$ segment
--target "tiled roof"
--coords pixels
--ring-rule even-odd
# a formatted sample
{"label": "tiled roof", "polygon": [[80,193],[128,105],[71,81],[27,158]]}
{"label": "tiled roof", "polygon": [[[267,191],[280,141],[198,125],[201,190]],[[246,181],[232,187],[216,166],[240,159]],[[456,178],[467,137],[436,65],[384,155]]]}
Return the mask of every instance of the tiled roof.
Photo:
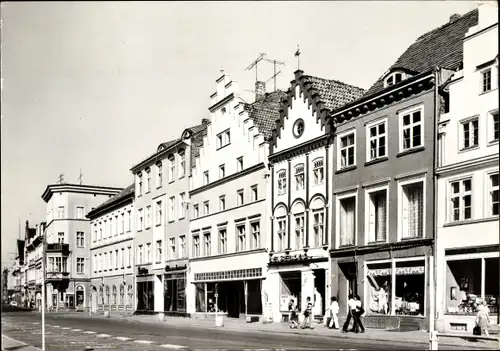
{"label": "tiled roof", "polygon": [[171,140],[160,144],[158,147],[158,150],[161,146],[162,147],[165,149],[169,148],[171,146],[180,141],[179,137],[178,139]]}
{"label": "tiled roof", "polygon": [[[468,29],[478,23],[478,10],[476,9],[465,14],[455,21],[447,23],[419,37],[398,59],[390,68],[387,73],[395,69],[401,69],[409,71],[415,74],[429,71],[437,66],[441,66],[450,69],[454,69],[463,61],[463,39]],[[382,75],[367,92],[366,96],[376,93],[384,89]]]}
{"label": "tiled roof", "polygon": [[264,134],[264,139],[267,140],[272,136],[272,131],[275,127],[275,121],[280,117],[279,112],[281,99],[286,97],[286,93],[278,89],[277,91],[267,94],[264,99],[256,101],[251,104],[245,104],[244,109],[249,112],[249,117],[253,120],[260,133]]}
{"label": "tiled roof", "polygon": [[101,204],[92,211],[90,211],[94,213],[97,211],[101,210],[105,208],[109,205],[121,199],[126,197],[131,194],[135,193],[135,183],[128,186],[114,196],[110,198]]}
{"label": "tiled roof", "polygon": [[196,157],[198,157],[200,153],[200,149],[203,145],[203,137],[207,135],[207,123],[203,123],[186,129],[192,133],[191,139],[190,156],[190,162],[191,168],[195,167],[195,161]]}
{"label": "tiled roof", "polygon": [[365,90],[336,80],[327,79],[306,75],[302,75],[304,83],[309,82],[311,83],[311,87],[317,90],[319,95],[318,100],[325,103],[324,107],[330,110],[333,110],[340,107],[361,97],[365,92]]}

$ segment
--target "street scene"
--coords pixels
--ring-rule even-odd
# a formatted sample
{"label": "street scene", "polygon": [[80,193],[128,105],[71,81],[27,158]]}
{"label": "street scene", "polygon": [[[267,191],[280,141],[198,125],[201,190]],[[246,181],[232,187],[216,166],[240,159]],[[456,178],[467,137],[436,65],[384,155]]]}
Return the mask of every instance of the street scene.
{"label": "street scene", "polygon": [[444,350],[500,349],[500,278],[498,0],[473,1],[187,2],[2,2],[2,203],[1,300],[2,350],[300,350]]}

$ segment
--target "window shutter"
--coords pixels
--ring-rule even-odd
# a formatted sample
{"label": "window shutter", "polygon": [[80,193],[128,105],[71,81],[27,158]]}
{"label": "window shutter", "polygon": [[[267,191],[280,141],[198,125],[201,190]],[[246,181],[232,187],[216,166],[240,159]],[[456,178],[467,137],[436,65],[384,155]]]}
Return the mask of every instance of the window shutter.
{"label": "window shutter", "polygon": [[376,239],[376,235],[375,231],[376,227],[375,228],[376,215],[375,210],[374,197],[370,196],[369,197],[369,216],[368,231],[368,235],[369,241],[375,241]]}

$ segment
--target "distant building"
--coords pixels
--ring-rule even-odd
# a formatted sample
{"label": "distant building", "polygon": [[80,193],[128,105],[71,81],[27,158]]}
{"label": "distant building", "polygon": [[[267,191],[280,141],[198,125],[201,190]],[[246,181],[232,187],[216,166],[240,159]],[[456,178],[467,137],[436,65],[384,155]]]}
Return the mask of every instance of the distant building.
{"label": "distant building", "polygon": [[[91,295],[90,304],[92,312],[103,311],[133,311],[134,307],[134,251],[133,244],[134,236],[133,205],[135,184],[132,184],[89,212],[86,216],[90,221],[89,241],[90,247],[90,277],[91,289],[89,293]],[[76,308],[82,308],[86,304],[77,295],[76,300]]]}
{"label": "distant building", "polygon": [[42,300],[41,294],[42,282],[43,237],[45,228],[45,222],[41,223],[34,228],[30,227],[28,221],[26,221],[25,234],[25,268],[27,283],[25,290],[26,300],[28,307],[33,308],[40,308]]}
{"label": "distant building", "polygon": [[498,310],[499,288],[499,109],[498,76],[498,1],[481,3],[475,12],[464,17],[475,16],[473,25],[458,38],[463,49],[463,64],[446,83],[443,94],[449,96],[449,106],[439,119],[438,169],[437,216],[436,298],[438,329],[444,331],[464,330],[470,332],[474,326],[478,302],[486,301],[490,311],[492,323],[496,323]]}
{"label": "distant building", "polygon": [[13,297],[10,301],[16,301],[18,306],[24,306],[26,301],[25,293],[26,293],[25,289],[27,286],[26,282],[25,267],[25,249],[24,251],[25,241],[23,240],[17,239],[16,244],[16,250],[17,250],[14,264],[11,273],[13,277],[15,282],[14,287]]}
{"label": "distant building", "polygon": [[268,242],[268,215],[267,170],[268,140],[278,114],[280,98],[284,95],[280,90],[266,95],[263,82],[256,85],[256,101],[250,105],[239,99],[237,83],[223,73],[216,81],[216,92],[211,95],[210,122],[201,140],[185,135],[191,142],[195,151],[192,165],[190,195],[190,230],[181,249],[185,257],[189,255],[188,294],[187,310],[190,314],[209,315],[222,310],[229,317],[247,316],[257,318],[263,314],[263,307],[267,300],[265,290],[268,255],[266,249]]}
{"label": "distant building", "polygon": [[47,186],[41,198],[46,202],[46,241],[47,273],[46,277],[47,285],[47,304],[49,308],[64,308],[73,309],[83,301],[84,308],[88,307],[88,296],[90,289],[90,225],[86,214],[108,199],[124,189],[118,188],[87,185],[65,184],[55,184]]}

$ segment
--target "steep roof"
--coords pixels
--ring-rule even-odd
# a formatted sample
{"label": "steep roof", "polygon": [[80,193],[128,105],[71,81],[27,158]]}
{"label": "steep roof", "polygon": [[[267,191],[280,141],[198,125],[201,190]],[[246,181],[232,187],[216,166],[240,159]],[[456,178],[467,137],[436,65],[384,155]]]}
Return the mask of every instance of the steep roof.
{"label": "steep roof", "polygon": [[[160,148],[167,149],[181,140],[182,139],[176,138],[178,139],[175,139],[162,143],[158,146],[158,151]],[[154,156],[156,154],[155,152]]]}
{"label": "steep roof", "polygon": [[87,216],[89,218],[96,218],[95,214],[101,212],[112,205],[112,204],[116,203],[120,200],[125,198],[129,196],[133,197],[133,195],[135,191],[135,183],[133,183],[125,188],[117,194],[114,196],[108,199],[101,204],[93,210],[88,213]]}
{"label": "steep roof", "polygon": [[190,167],[191,169],[195,167],[195,160],[200,154],[200,149],[203,145],[203,139],[207,134],[207,125],[209,124],[209,120],[203,119],[201,124],[188,128],[182,133],[184,134],[187,130],[191,133],[190,162]]}
{"label": "steep roof", "polygon": [[248,112],[249,116],[254,122],[260,133],[264,134],[264,139],[267,140],[272,136],[272,131],[275,127],[276,121],[279,117],[279,112],[281,99],[286,97],[286,93],[280,90],[267,94],[262,100],[258,100],[250,104],[246,103],[243,108]]}
{"label": "steep roof", "polygon": [[365,93],[364,89],[335,80],[316,77],[307,75],[303,75],[304,84],[310,81],[311,85],[311,88],[316,89],[319,95],[318,100],[325,103],[324,107],[329,110],[333,110],[340,107],[361,97]]}
{"label": "steep roof", "polygon": [[387,73],[397,69],[405,70],[416,74],[426,72],[431,70],[437,66],[441,66],[450,69],[455,69],[463,60],[463,39],[468,29],[478,23],[478,10],[476,9],[465,14],[458,19],[447,23],[437,28],[422,35],[411,45],[407,49],[390,68],[384,75],[380,77],[366,93],[366,96],[376,93],[384,89],[383,79]]}

